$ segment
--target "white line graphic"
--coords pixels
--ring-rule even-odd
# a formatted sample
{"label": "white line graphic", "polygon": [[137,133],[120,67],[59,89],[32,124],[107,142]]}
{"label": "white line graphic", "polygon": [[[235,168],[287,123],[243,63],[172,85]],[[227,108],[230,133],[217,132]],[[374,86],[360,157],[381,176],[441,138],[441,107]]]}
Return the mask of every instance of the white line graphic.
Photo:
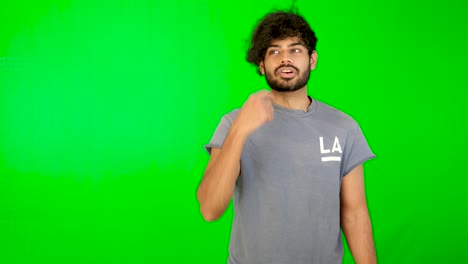
{"label": "white line graphic", "polygon": [[341,157],[337,156],[332,156],[328,157],[322,157],[321,160],[322,162],[335,161],[341,161]]}

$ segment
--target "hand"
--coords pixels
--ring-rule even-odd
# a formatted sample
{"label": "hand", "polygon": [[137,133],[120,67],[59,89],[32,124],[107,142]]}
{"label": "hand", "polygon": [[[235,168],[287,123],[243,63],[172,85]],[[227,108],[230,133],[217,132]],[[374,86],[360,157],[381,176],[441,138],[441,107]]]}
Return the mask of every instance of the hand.
{"label": "hand", "polygon": [[274,111],[272,103],[272,94],[268,91],[262,90],[255,93],[251,94],[247,100],[242,107],[233,125],[239,129],[247,136],[260,127],[265,124],[273,120]]}

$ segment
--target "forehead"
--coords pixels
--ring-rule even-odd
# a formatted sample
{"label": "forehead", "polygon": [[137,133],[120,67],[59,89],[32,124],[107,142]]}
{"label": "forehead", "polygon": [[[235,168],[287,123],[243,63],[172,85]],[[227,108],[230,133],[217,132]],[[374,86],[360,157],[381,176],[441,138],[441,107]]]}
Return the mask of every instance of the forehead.
{"label": "forehead", "polygon": [[271,42],[269,46],[278,46],[282,47],[284,46],[286,47],[292,44],[299,43],[302,45],[304,45],[303,40],[298,37],[288,37],[284,39],[276,39]]}

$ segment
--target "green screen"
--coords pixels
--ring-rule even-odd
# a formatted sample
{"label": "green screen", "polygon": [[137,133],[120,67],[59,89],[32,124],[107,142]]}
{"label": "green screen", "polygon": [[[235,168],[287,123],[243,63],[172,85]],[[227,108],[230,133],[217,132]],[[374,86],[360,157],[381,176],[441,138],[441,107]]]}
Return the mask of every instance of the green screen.
{"label": "green screen", "polygon": [[[248,39],[258,20],[274,8],[289,9],[293,1],[127,1],[2,1],[0,5],[0,263],[226,263],[232,216],[232,206],[219,221],[205,223],[199,212],[196,191],[209,157],[203,147],[210,139],[223,114],[242,105],[250,93],[267,87],[266,83],[245,60]],[[310,95],[347,113],[357,120],[377,158],[365,164],[366,191],[379,263],[468,263],[465,256],[467,212],[467,174],[462,167],[467,132],[463,124],[466,120],[467,58],[467,4],[463,1],[300,1],[294,4],[311,25],[318,37],[318,67],[311,74],[308,89]],[[343,263],[354,263],[347,247]]]}

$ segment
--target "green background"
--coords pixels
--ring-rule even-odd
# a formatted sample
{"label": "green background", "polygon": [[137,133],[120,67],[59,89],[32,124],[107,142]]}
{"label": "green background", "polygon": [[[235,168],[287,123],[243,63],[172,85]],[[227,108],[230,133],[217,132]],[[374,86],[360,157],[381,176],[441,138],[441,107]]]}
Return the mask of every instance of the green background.
{"label": "green background", "polygon": [[[222,115],[241,105],[250,93],[268,86],[245,61],[246,43],[257,21],[274,8],[289,8],[292,1],[192,1],[188,0],[168,1],[0,1],[0,263],[226,263],[232,208],[218,221],[206,224],[199,213],[196,190],[209,157],[202,147],[208,142]],[[359,122],[371,147],[378,157],[365,165],[367,195],[379,263],[466,263],[467,174],[464,168],[467,132],[465,128],[467,75],[467,4],[461,1],[311,1],[299,0],[295,4],[317,33],[319,61],[308,85],[310,95],[351,115]],[[343,263],[354,263],[346,249]]]}

